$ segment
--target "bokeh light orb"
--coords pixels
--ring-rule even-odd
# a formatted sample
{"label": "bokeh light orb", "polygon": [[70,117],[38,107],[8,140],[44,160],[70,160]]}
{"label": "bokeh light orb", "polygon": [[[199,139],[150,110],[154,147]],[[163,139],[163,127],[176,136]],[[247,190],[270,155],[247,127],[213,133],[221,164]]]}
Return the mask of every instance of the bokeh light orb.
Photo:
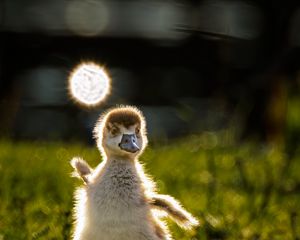
{"label": "bokeh light orb", "polygon": [[97,64],[92,62],[86,62],[77,66],[71,73],[69,77],[69,83],[68,87],[71,98],[77,103],[86,107],[93,107],[97,106],[103,102],[110,92],[110,83],[111,81],[109,76],[104,68]]}

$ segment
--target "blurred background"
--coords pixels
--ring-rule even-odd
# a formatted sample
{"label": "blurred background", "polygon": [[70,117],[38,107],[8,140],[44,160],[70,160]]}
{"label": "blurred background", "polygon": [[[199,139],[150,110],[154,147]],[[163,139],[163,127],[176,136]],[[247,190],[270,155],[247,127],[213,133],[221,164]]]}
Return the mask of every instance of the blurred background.
{"label": "blurred background", "polygon": [[[171,225],[175,238],[183,240],[236,239],[278,239],[295,240],[300,238],[300,34],[300,2],[296,0],[249,1],[243,0],[187,0],[183,1],[141,0],[0,0],[0,183],[0,240],[13,239],[68,239],[71,233],[72,217],[72,194],[76,185],[81,184],[70,177],[71,168],[68,163],[73,156],[80,155],[94,166],[99,163],[99,155],[92,138],[92,129],[99,115],[106,109],[117,104],[135,104],[145,113],[151,145],[141,158],[157,181],[160,192],[171,194],[178,199],[201,220],[203,226],[188,235]],[[112,80],[112,93],[98,109],[83,109],[69,99],[67,89],[67,79],[73,68],[83,61],[94,61],[107,67]]]}
{"label": "blurred background", "polygon": [[[260,140],[281,143],[288,140],[294,143],[300,139],[300,100],[299,96],[300,80],[299,70],[300,22],[300,5],[298,1],[160,1],[104,1],[98,0],[42,1],[1,0],[0,6],[0,136],[16,139],[79,139],[91,143],[91,129],[98,116],[105,108],[117,104],[136,104],[144,111],[147,118],[150,136],[166,139],[206,131],[212,132],[233,126],[238,127],[239,138],[252,137]],[[83,60],[93,60],[107,67],[112,77],[112,94],[100,108],[89,111],[77,108],[68,98],[66,89],[67,78],[73,67]]]}

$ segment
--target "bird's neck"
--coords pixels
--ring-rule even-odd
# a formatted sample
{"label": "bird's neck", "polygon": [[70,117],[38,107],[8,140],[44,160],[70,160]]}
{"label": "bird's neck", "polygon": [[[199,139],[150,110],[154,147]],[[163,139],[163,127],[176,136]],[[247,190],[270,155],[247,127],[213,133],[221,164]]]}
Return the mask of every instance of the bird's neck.
{"label": "bird's neck", "polygon": [[111,153],[107,153],[105,158],[108,161],[113,161],[111,162],[119,161],[128,163],[133,164],[134,164],[137,158],[133,156],[127,155],[119,155]]}
{"label": "bird's neck", "polygon": [[109,181],[113,181],[118,187],[123,184],[122,183],[126,182],[130,188],[139,189],[140,179],[139,173],[137,168],[136,166],[137,160],[132,160],[121,158],[111,158],[106,161],[103,171],[103,179],[109,179]]}
{"label": "bird's neck", "polygon": [[134,173],[135,175],[136,171],[136,164],[138,160],[133,158],[129,158],[122,156],[104,154],[102,155],[103,159],[102,163],[99,164],[95,170],[93,175],[91,179],[91,182],[98,182],[103,176],[112,171],[113,173],[117,172],[121,169],[131,169]]}
{"label": "bird's neck", "polygon": [[115,165],[127,167],[133,167],[135,166],[136,160],[134,159],[123,158],[118,156],[114,156],[116,157],[111,157],[106,159],[106,166],[115,166]]}

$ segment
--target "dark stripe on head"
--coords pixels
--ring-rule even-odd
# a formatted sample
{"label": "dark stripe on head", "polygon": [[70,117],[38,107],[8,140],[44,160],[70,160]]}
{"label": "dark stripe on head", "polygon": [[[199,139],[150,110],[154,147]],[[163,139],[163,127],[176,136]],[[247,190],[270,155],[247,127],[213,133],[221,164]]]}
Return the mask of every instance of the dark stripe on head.
{"label": "dark stripe on head", "polygon": [[135,110],[135,109],[127,107],[123,108],[117,108],[112,110],[109,114],[106,121],[109,123],[116,124],[120,124],[126,127],[127,128],[133,125],[137,124],[141,124],[142,119],[141,118],[140,113]]}

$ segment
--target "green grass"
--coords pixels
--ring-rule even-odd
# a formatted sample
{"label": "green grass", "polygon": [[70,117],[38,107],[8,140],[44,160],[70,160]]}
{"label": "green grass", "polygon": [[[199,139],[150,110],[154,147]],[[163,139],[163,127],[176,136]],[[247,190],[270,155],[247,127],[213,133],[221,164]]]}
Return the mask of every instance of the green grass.
{"label": "green grass", "polygon": [[[294,240],[300,238],[300,160],[299,153],[290,159],[282,151],[255,144],[236,144],[213,135],[191,137],[167,144],[162,147],[149,147],[140,160],[145,163],[147,171],[153,176],[158,185],[160,192],[170,194],[182,202],[185,207],[201,220],[202,226],[192,232],[183,231],[170,221],[169,224],[175,239],[181,240],[194,239],[275,239]],[[100,157],[96,147],[88,147],[78,144],[54,143],[14,143],[2,140],[0,146],[0,240],[29,239],[69,239],[72,225],[72,195],[75,188],[81,181],[70,177],[71,169],[68,162],[72,157],[77,155],[81,156],[89,162],[91,166],[96,166],[100,162]]]}

